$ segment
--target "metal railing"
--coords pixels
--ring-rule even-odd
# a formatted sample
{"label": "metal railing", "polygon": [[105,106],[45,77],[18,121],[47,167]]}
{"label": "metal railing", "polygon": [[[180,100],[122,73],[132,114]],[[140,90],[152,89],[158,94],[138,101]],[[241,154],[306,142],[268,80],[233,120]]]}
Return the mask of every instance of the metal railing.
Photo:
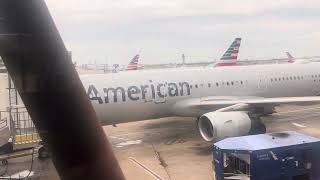
{"label": "metal railing", "polygon": [[[7,111],[0,111],[0,131],[6,128],[7,126],[8,128],[8,113]],[[2,114],[6,113],[7,115],[7,116],[3,117],[5,116]]]}
{"label": "metal railing", "polygon": [[12,108],[10,111],[10,126],[11,135],[13,139],[13,143],[16,144],[21,144],[36,143],[41,141],[40,137],[39,136],[31,118],[26,109],[27,108],[21,107],[15,107],[17,108]]}

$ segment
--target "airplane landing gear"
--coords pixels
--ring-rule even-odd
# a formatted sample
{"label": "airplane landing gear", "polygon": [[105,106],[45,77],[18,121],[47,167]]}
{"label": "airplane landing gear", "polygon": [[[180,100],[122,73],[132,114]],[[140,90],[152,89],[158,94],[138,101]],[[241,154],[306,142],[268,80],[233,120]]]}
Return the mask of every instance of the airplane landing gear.
{"label": "airplane landing gear", "polygon": [[262,120],[256,120],[258,121],[253,121],[251,125],[251,129],[249,133],[249,135],[263,134],[266,133],[266,128],[265,124],[260,121]]}

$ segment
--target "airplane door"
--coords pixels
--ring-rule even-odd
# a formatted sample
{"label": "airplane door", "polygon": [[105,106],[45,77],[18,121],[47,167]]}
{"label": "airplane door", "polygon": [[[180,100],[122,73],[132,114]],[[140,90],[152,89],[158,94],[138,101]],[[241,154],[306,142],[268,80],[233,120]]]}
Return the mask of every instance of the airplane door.
{"label": "airplane door", "polygon": [[168,89],[167,84],[166,82],[155,82],[155,95],[154,102],[155,104],[164,103],[166,102],[167,92]]}

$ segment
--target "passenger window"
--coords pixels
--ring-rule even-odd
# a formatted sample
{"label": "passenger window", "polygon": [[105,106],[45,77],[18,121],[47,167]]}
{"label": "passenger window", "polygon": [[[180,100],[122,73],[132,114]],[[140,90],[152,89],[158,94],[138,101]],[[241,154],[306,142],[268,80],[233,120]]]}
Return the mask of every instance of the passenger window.
{"label": "passenger window", "polygon": [[198,88],[198,85],[196,83],[195,88]]}
{"label": "passenger window", "polygon": [[217,88],[219,85],[219,83],[216,83]]}
{"label": "passenger window", "polygon": [[227,86],[229,86],[229,82],[227,82]]}
{"label": "passenger window", "polygon": [[296,76],[294,76],[294,80],[296,80]]}
{"label": "passenger window", "polygon": [[235,82],[231,81],[231,85],[234,85],[234,83]]}
{"label": "passenger window", "polygon": [[211,87],[211,85],[212,84],[208,83],[208,87]]}
{"label": "passenger window", "polygon": [[290,80],[292,80],[292,77],[290,77]]}
{"label": "passenger window", "polygon": [[273,79],[271,77],[271,82],[273,82]]}
{"label": "passenger window", "polygon": [[285,78],[288,80],[289,80],[289,77]]}

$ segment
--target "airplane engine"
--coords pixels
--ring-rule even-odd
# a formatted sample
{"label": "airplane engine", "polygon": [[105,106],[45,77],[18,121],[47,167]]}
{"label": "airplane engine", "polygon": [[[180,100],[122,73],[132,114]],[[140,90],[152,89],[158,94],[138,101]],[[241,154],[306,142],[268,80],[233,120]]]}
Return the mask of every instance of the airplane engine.
{"label": "airplane engine", "polygon": [[231,112],[210,112],[205,114],[200,117],[198,121],[198,125],[199,131],[202,137],[205,141],[218,141],[228,137],[232,137],[245,135],[249,134],[249,133],[251,129],[251,120],[249,116],[246,112],[238,111],[235,111]]}

